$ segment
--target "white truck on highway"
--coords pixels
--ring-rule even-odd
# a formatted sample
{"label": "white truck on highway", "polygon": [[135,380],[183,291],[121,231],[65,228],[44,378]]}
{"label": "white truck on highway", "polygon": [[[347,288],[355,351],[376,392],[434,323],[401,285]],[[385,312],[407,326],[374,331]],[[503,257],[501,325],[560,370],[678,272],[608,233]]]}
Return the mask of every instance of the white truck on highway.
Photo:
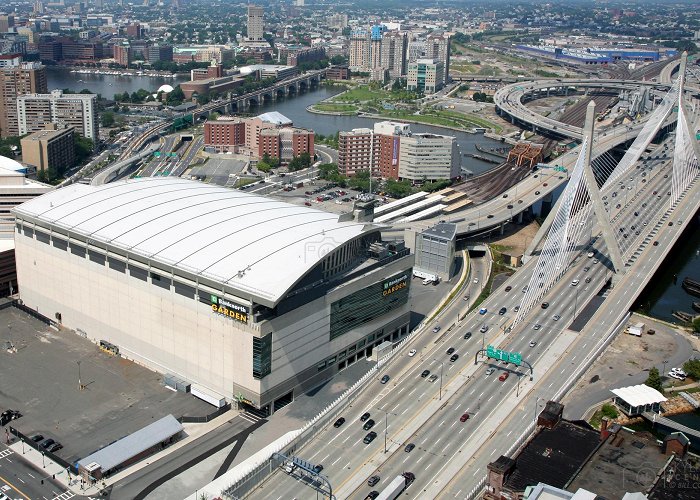
{"label": "white truck on highway", "polygon": [[415,479],[414,473],[409,472],[405,472],[398,476],[377,496],[375,500],[395,500]]}

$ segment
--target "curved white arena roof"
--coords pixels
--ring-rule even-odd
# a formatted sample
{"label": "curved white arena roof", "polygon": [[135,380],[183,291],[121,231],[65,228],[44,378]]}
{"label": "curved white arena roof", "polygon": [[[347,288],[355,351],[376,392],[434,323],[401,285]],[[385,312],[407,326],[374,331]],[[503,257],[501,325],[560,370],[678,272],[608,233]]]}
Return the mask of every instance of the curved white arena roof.
{"label": "curved white arena roof", "polygon": [[353,222],[338,222],[338,216],[317,210],[239,191],[177,178],[143,178],[96,186],[74,184],[46,194],[25,203],[15,209],[16,216],[27,218],[126,250],[134,254],[226,284],[237,290],[271,303],[277,303],[294,284],[319,262],[324,255],[361,234],[376,227]]}
{"label": "curved white arena roof", "polygon": [[161,92],[168,93],[172,92],[174,89],[171,85],[167,84],[163,84],[158,88],[157,93]]}

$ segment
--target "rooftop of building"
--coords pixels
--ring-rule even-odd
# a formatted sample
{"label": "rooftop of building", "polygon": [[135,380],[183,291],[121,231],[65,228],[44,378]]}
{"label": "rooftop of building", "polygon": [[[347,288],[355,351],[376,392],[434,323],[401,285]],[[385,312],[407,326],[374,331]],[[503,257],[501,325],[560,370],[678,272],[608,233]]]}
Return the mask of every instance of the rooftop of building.
{"label": "rooftop of building", "polygon": [[611,390],[612,393],[626,402],[632,407],[650,405],[667,401],[667,399],[657,390],[644,384],[634,386],[630,386]]}
{"label": "rooftop of building", "polygon": [[280,113],[276,111],[271,111],[259,115],[255,118],[258,118],[264,122],[271,123],[278,125],[290,125],[293,123],[291,119]]}
{"label": "rooftop of building", "polygon": [[258,70],[266,72],[272,71],[276,71],[293,70],[297,68],[294,66],[283,65],[265,64],[255,64],[241,67],[240,70],[242,74],[249,74]]}
{"label": "rooftop of building", "polygon": [[324,255],[353,239],[376,229],[373,225],[351,222],[339,222],[337,215],[264,197],[189,180],[170,178],[142,178],[95,186],[73,184],[26,202],[14,210],[17,216],[100,243],[149,260],[154,266],[159,264],[195,274],[230,287],[242,295],[271,306],[279,302],[289,290],[323,259]]}
{"label": "rooftop of building", "polygon": [[54,129],[47,128],[40,130],[22,138],[20,142],[31,141],[35,141],[50,140],[54,138],[62,136],[68,133],[73,133],[74,127],[63,127],[61,128],[57,127]]}
{"label": "rooftop of building", "polygon": [[700,476],[700,457],[689,455],[686,458],[673,460],[650,491],[649,498],[656,500],[697,500],[699,487],[698,480]]}
{"label": "rooftop of building", "polygon": [[[655,476],[663,468],[669,457],[661,453],[661,448],[654,436],[649,433],[631,431],[618,425],[613,425],[609,430],[613,432],[583,466],[569,486],[571,490],[582,488],[594,491],[603,498],[620,498],[620,491],[644,491],[650,487]],[[598,439],[593,438],[592,442],[597,443]]]}
{"label": "rooftop of building", "polygon": [[454,238],[456,234],[457,229],[457,225],[453,223],[447,223],[441,222],[426,230],[422,232],[423,235],[442,238],[450,240]]}
{"label": "rooftop of building", "polygon": [[506,481],[506,488],[516,491],[524,491],[526,487],[535,485],[541,482],[546,483],[557,488],[564,488],[599,444],[599,433],[592,429],[563,420],[551,429],[542,428],[515,459],[516,463],[515,469]]}

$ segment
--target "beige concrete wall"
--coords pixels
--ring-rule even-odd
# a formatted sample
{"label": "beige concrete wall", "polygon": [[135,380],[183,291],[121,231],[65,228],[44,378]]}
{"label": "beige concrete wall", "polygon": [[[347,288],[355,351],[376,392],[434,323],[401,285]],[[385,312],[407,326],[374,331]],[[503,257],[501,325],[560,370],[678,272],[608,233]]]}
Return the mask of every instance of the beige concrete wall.
{"label": "beige concrete wall", "polygon": [[[301,373],[408,312],[410,303],[329,342],[330,304],[340,298],[399,272],[412,264],[413,256],[401,259],[376,272],[360,277],[331,291],[324,296],[273,320],[259,324],[246,325],[212,312],[208,305],[122,273],[60,249],[16,233],[17,274],[21,297],[25,305],[52,319],[59,311],[63,326],[84,332],[93,341],[106,340],[118,346],[122,355],[161,373],[172,373],[230,399],[239,392],[255,403],[260,403],[260,394],[268,392],[270,398],[275,398],[304,383]],[[252,338],[272,331],[272,373],[262,380],[254,379],[252,373]],[[314,376],[313,371],[306,371],[305,378]]]}

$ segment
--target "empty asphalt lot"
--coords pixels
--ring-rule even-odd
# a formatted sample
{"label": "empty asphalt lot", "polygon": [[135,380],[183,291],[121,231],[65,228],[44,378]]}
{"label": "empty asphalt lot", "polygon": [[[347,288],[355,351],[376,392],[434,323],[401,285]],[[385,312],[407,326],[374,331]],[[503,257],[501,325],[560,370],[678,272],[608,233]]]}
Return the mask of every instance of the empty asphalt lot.
{"label": "empty asphalt lot", "polygon": [[[193,416],[211,413],[214,407],[190,395],[171,391],[163,386],[162,376],[130,361],[104,353],[92,342],[71,331],[58,331],[17,309],[11,307],[0,311],[0,346],[9,340],[16,346],[16,352],[0,351],[0,409],[16,409],[24,415],[10,424],[26,435],[42,434],[46,438],[53,438],[65,446],[57,454],[72,463],[168,414]],[[84,388],[80,391],[78,382],[79,370],[81,382]]]}

